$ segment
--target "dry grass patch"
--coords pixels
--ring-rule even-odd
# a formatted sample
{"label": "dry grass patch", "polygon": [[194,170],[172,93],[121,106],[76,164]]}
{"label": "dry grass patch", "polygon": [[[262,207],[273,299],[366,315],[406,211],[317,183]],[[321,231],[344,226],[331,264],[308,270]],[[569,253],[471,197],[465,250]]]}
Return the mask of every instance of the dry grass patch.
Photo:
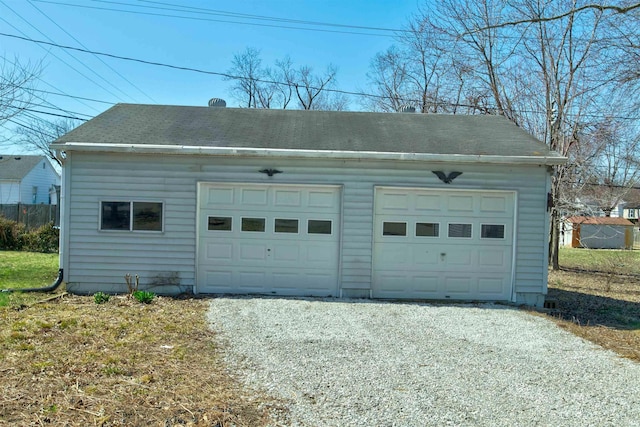
{"label": "dry grass patch", "polygon": [[276,404],[266,397],[247,392],[226,372],[205,317],[208,304],[207,300],[158,298],[151,304],[141,304],[127,297],[113,297],[105,304],[95,304],[93,297],[64,295],[59,299],[19,309],[7,307],[0,308],[0,425],[31,425],[170,426],[185,425],[228,426],[258,426],[267,424],[268,411]]}
{"label": "dry grass patch", "polygon": [[573,271],[550,272],[548,299],[557,301],[558,307],[549,313],[560,325],[575,334],[633,360],[640,361],[640,278],[636,276],[606,273],[605,274]]}

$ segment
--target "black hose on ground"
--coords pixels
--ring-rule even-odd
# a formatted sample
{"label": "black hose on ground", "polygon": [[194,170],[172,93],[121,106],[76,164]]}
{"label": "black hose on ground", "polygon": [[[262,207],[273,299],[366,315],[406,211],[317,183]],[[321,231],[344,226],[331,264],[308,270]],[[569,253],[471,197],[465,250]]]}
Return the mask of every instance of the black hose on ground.
{"label": "black hose on ground", "polygon": [[63,270],[61,267],[58,271],[58,275],[55,281],[52,285],[45,287],[35,288],[13,289],[6,289],[0,290],[0,292],[4,293],[17,292],[51,292],[55,290],[62,284],[63,280]]}

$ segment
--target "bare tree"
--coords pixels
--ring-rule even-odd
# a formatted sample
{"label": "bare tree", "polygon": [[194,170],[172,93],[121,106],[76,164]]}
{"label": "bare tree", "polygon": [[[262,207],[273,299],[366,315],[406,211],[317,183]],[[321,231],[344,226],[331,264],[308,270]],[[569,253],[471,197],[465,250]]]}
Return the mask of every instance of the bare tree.
{"label": "bare tree", "polygon": [[397,46],[392,46],[384,52],[378,53],[372,60],[370,64],[370,70],[367,74],[370,86],[375,93],[361,99],[361,103],[364,107],[373,111],[390,112],[398,112],[402,106],[411,103],[409,99],[408,78],[408,66],[405,62],[403,54]]}
{"label": "bare tree", "polygon": [[321,109],[318,103],[324,90],[332,88],[335,81],[337,69],[330,64],[324,74],[314,74],[312,67],[308,66],[302,66],[295,72],[293,81],[289,82],[295,91],[300,107],[305,110]]}
{"label": "bare tree", "polygon": [[265,71],[262,67],[262,61],[260,57],[260,51],[254,48],[248,47],[244,52],[234,55],[231,68],[227,70],[227,74],[234,76],[225,78],[234,81],[232,88],[232,94],[241,104],[247,108],[255,108],[262,107],[264,102],[269,103],[271,97],[263,91],[261,84],[266,75]]}
{"label": "bare tree", "polygon": [[41,69],[39,64],[33,65],[28,63],[23,65],[16,58],[13,62],[3,57],[0,63],[0,125],[4,125],[8,121],[20,114],[32,103],[33,95],[32,91],[34,80],[39,76]]}
{"label": "bare tree", "polygon": [[232,66],[227,72],[226,79],[234,81],[232,88],[233,95],[245,108],[288,108],[294,99],[298,101],[298,106],[303,109],[343,110],[347,108],[349,101],[348,97],[335,89],[337,68],[330,64],[324,74],[315,74],[311,66],[304,66],[294,69],[292,60],[288,56],[281,60],[275,62],[275,67],[263,67],[259,49],[247,48],[243,53],[235,55]]}
{"label": "bare tree", "polygon": [[38,118],[34,118],[26,125],[21,125],[14,130],[20,136],[19,141],[23,146],[31,151],[37,151],[46,156],[54,162],[61,165],[61,162],[54,151],[50,148],[50,144],[55,140],[67,133],[79,125],[79,121],[71,119],[65,119],[50,121]]}

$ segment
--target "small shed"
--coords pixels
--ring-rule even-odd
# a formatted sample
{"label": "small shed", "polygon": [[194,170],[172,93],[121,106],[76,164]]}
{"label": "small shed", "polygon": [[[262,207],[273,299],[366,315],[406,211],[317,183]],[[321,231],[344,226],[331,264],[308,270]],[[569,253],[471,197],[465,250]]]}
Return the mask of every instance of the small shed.
{"label": "small shed", "polygon": [[571,247],[578,248],[605,249],[633,249],[633,223],[624,218],[604,217],[595,217],[575,216],[568,218],[567,222],[571,225],[572,230],[571,241]]}

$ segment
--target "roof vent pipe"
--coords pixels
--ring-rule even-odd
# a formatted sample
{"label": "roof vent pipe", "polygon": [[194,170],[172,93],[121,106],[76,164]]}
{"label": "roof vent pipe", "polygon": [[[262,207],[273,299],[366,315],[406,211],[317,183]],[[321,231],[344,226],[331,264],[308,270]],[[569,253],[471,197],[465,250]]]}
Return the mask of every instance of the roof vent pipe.
{"label": "roof vent pipe", "polygon": [[403,105],[399,107],[398,112],[403,113],[414,113],[416,112],[416,108],[414,106],[410,105]]}
{"label": "roof vent pipe", "polygon": [[208,106],[211,107],[218,107],[222,108],[226,107],[226,102],[224,99],[218,98],[211,98],[208,103]]}

